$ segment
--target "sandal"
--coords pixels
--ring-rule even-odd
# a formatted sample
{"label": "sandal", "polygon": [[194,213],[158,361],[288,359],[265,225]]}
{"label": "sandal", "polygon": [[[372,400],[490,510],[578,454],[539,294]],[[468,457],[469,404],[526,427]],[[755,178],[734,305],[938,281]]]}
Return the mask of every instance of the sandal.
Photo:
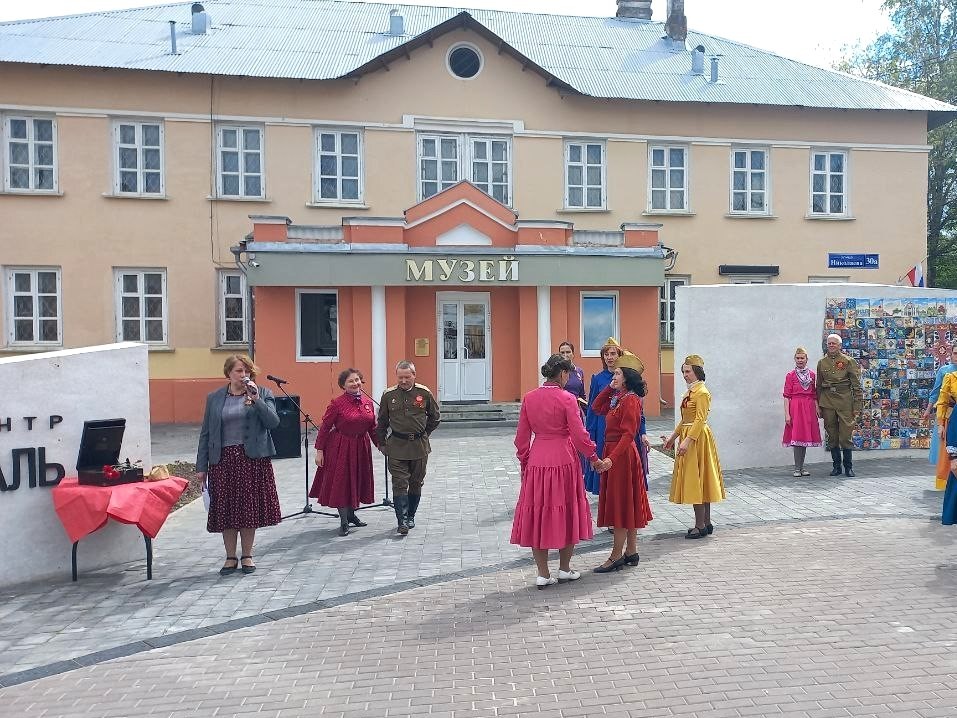
{"label": "sandal", "polygon": [[[225,563],[223,567],[219,570],[220,575],[228,575],[234,573],[238,568],[239,564],[239,560],[235,557],[226,557]],[[231,566],[227,565],[231,562],[235,562],[235,564]]]}
{"label": "sandal", "polygon": [[695,528],[688,532],[685,537],[687,539],[700,539],[709,536],[707,528],[700,528],[695,527]]}
{"label": "sandal", "polygon": [[[241,569],[244,574],[251,574],[255,572],[257,567],[254,564],[250,565],[242,564]],[[251,556],[242,556],[241,559],[243,561],[248,559],[248,560],[252,561],[253,557]]]}

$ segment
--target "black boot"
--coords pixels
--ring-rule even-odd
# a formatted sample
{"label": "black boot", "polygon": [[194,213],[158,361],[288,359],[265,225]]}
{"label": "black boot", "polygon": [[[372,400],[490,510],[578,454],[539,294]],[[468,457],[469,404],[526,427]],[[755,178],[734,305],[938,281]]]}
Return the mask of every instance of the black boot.
{"label": "black boot", "polygon": [[354,526],[359,527],[364,527],[368,524],[359,519],[355,512],[355,508],[348,508],[348,522]]}
{"label": "black boot", "polygon": [[846,477],[855,477],[855,474],[853,470],[852,455],[852,449],[842,449],[844,473]]}
{"label": "black boot", "polygon": [[337,508],[340,520],[339,536],[345,536],[349,534],[349,525],[348,508]]}
{"label": "black boot", "polygon": [[421,498],[421,494],[408,494],[408,507],[406,519],[406,524],[409,529],[415,528],[415,515]]}
{"label": "black boot", "polygon": [[409,502],[409,497],[406,495],[396,495],[394,498],[394,507],[397,519],[397,532],[402,535],[406,535],[409,529],[406,523],[406,519]]}
{"label": "black boot", "polygon": [[837,448],[830,449],[833,467],[830,476],[839,476],[842,474],[841,455],[841,450]]}

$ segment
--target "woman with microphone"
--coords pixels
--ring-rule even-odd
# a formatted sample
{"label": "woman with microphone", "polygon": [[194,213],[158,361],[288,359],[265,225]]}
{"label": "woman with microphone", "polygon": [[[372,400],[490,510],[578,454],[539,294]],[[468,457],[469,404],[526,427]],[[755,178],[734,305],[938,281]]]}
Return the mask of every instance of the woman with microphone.
{"label": "woman with microphone", "polygon": [[[208,395],[199,440],[196,467],[198,481],[206,483],[210,497],[207,531],[222,534],[227,558],[219,574],[226,575],[241,569],[245,575],[257,570],[252,557],[256,528],[278,524],[281,520],[281,511],[270,457],[276,453],[269,430],[279,425],[274,397],[268,389],[259,387],[254,383],[259,370],[247,355],[229,355],[224,364],[224,374],[228,380],[228,384]],[[241,543],[242,554],[236,557],[237,536]]]}
{"label": "woman with microphone", "polygon": [[315,442],[317,471],[309,495],[325,506],[337,509],[340,517],[339,536],[348,536],[350,523],[358,527],[367,526],[356,515],[355,510],[360,504],[374,502],[374,480],[371,445],[378,445],[375,410],[371,398],[361,392],[364,380],[360,370],[349,368],[339,373],[338,384],[344,393],[331,401],[324,414]]}

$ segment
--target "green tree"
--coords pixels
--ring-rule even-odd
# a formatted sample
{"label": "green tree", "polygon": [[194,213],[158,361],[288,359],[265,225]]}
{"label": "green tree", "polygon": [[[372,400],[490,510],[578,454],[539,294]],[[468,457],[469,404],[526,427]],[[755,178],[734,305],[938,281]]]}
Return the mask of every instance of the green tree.
{"label": "green tree", "polygon": [[[894,27],[892,31],[880,36],[872,44],[841,62],[839,69],[953,104],[957,104],[957,0],[885,0],[883,7],[888,13]],[[957,288],[957,123],[949,122],[929,131],[928,142],[931,146],[928,172],[927,285]]]}

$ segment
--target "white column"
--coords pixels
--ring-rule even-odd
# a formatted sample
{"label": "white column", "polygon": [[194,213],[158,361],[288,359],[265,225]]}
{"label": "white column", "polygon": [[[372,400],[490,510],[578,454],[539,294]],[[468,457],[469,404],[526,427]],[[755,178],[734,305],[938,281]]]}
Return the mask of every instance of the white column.
{"label": "white column", "polygon": [[538,333],[538,345],[539,363],[543,365],[553,352],[551,345],[550,300],[550,287],[544,286],[537,286],[537,295]]}
{"label": "white column", "polygon": [[385,286],[371,286],[371,292],[372,376],[371,394],[377,401],[387,387],[387,333],[385,291]]}

